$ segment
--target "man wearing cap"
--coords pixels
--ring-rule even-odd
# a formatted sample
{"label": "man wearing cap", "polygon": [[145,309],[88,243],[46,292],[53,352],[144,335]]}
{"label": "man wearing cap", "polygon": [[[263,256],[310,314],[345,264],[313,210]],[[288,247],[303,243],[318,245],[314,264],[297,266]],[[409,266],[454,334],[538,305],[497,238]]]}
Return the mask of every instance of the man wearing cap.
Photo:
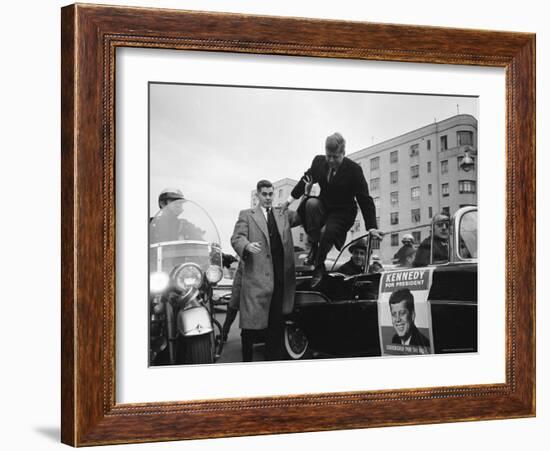
{"label": "man wearing cap", "polygon": [[303,195],[305,190],[305,178],[309,179],[320,186],[320,197],[310,197],[303,203],[298,210],[302,224],[307,234],[311,247],[311,260],[315,266],[311,284],[312,288],[318,287],[326,270],[324,264],[327,255],[334,245],[339,251],[345,242],[346,234],[355,222],[357,211],[356,201],[359,205],[364,219],[366,229],[377,239],[381,239],[383,234],[377,228],[375,205],[369,194],[368,186],[360,166],[353,161],[345,157],[345,141],[341,133],[334,133],[326,138],[325,147],[325,155],[319,155],[314,158],[309,169],[305,173],[305,177],[294,187],[288,200],[282,205],[283,209],[288,208],[289,204]]}
{"label": "man wearing cap", "polygon": [[405,234],[401,241],[403,245],[393,256],[393,263],[402,266],[406,266],[407,257],[410,257],[411,253],[410,251],[412,250],[414,255],[414,250],[413,245],[414,239],[411,234]]}
{"label": "man wearing cap", "polygon": [[367,244],[365,239],[361,239],[353,243],[349,248],[349,250],[352,255],[348,261],[338,268],[338,272],[349,276],[364,273],[365,266],[366,262],[367,248]]}
{"label": "man wearing cap", "polygon": [[[431,235],[424,239],[418,248],[413,263],[413,267],[426,266],[431,262],[436,263],[448,262],[449,258],[449,217],[443,214],[438,214],[432,219],[433,241]],[[432,247],[432,240],[433,242],[433,250]]]}
{"label": "man wearing cap", "polygon": [[159,208],[162,210],[154,217],[150,219],[150,242],[153,243],[182,240],[202,240],[205,232],[184,218],[180,217],[183,212],[183,207],[185,200],[181,190],[174,188],[166,188],[160,194],[158,200]]}

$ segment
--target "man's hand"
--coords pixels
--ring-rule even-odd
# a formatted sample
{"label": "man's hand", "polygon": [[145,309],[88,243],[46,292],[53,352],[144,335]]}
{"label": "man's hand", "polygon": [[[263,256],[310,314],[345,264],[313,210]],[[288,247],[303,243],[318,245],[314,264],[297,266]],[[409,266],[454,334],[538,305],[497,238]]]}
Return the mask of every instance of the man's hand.
{"label": "man's hand", "polygon": [[258,242],[251,242],[246,245],[245,250],[253,254],[259,254],[261,251],[261,244]]}
{"label": "man's hand", "polygon": [[308,175],[305,175],[302,179],[302,180],[305,184],[305,191],[304,191],[306,196],[309,196],[313,185],[313,181],[312,176]]}
{"label": "man's hand", "polygon": [[384,232],[381,231],[373,228],[368,231],[370,235],[374,238],[378,240],[382,240],[383,236],[384,236]]}

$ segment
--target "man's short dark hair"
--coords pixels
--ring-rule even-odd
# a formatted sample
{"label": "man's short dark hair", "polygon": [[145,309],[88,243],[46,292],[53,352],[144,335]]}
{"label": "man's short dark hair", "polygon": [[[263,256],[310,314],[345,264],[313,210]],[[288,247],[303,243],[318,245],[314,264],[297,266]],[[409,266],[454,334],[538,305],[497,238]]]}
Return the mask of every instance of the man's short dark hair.
{"label": "man's short dark hair", "polygon": [[262,188],[273,188],[273,184],[269,181],[264,179],[262,180],[260,180],[257,184],[257,192],[260,192]]}
{"label": "man's short dark hair", "polygon": [[344,152],[345,150],[345,140],[341,134],[337,132],[336,132],[326,138],[325,147],[328,151],[329,150],[336,152]]}
{"label": "man's short dark hair", "polygon": [[411,314],[415,311],[414,304],[414,299],[413,295],[410,290],[406,288],[402,288],[393,292],[390,297],[389,300],[390,305],[398,304],[403,301],[407,302],[405,305]]}

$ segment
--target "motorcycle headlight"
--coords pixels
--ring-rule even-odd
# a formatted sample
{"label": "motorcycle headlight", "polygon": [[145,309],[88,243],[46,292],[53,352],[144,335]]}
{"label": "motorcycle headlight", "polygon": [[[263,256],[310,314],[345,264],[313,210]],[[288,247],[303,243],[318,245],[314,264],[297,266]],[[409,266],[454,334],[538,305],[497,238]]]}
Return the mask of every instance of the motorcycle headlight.
{"label": "motorcycle headlight", "polygon": [[197,289],[201,287],[202,281],[202,273],[200,269],[195,265],[185,264],[178,269],[174,274],[174,282],[177,288],[183,291],[187,291],[193,288]]}
{"label": "motorcycle headlight", "polygon": [[155,272],[150,274],[150,291],[153,293],[160,293],[168,287],[169,283],[169,277],[167,273],[161,272]]}
{"label": "motorcycle headlight", "polygon": [[223,277],[223,271],[221,267],[217,265],[212,265],[207,268],[206,275],[207,280],[212,284],[215,284],[220,281]]}

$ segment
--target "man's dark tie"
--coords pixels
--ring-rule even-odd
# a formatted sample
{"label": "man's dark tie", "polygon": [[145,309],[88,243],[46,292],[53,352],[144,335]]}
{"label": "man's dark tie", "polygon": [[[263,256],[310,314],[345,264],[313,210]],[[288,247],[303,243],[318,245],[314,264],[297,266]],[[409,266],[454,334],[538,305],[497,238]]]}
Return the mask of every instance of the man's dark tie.
{"label": "man's dark tie", "polygon": [[327,181],[330,183],[333,178],[335,174],[335,169],[333,168],[331,169],[329,169],[328,178],[327,176]]}
{"label": "man's dark tie", "polygon": [[271,239],[274,235],[277,232],[277,228],[272,208],[267,208],[267,215],[268,231]]}

